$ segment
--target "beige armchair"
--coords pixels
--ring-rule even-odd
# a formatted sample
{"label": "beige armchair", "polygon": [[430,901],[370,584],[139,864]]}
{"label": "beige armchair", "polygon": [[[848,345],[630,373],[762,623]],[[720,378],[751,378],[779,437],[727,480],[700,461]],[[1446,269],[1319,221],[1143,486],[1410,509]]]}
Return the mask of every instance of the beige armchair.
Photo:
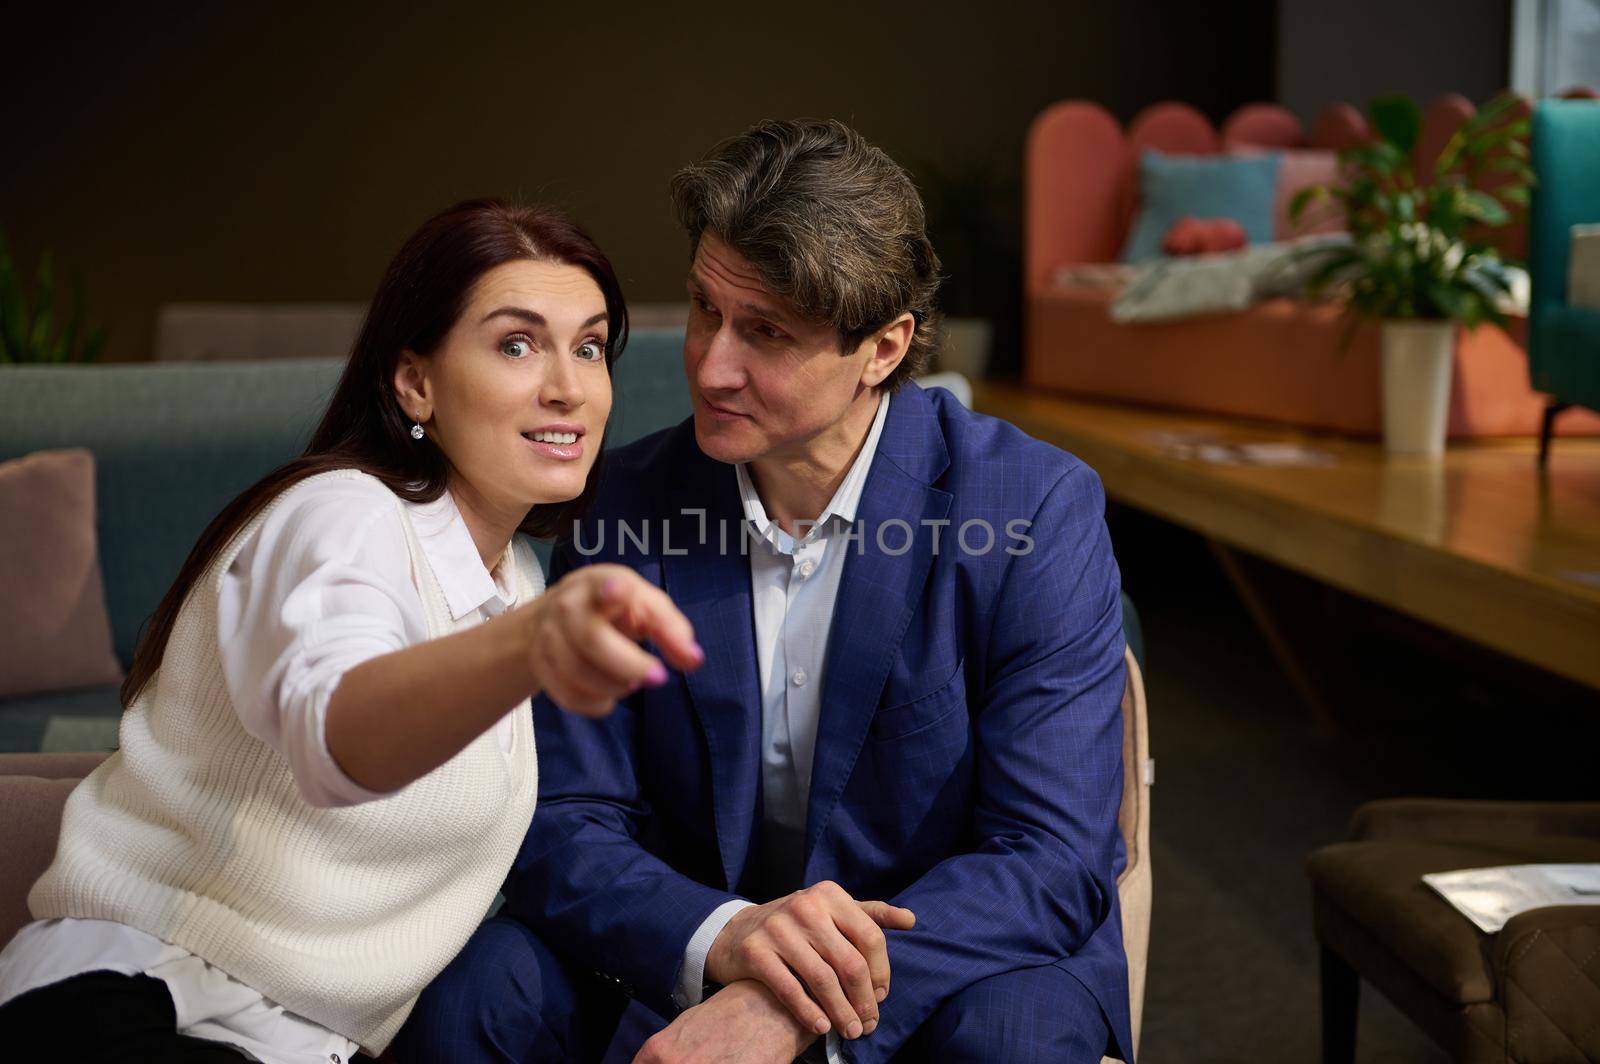
{"label": "beige armchair", "polygon": [[1129,975],[1129,996],[1133,1051],[1136,1057],[1141,1033],[1153,894],[1153,877],[1149,843],[1150,817],[1150,791],[1154,781],[1154,760],[1150,754],[1146,701],[1141,668],[1130,649],[1125,655],[1128,675],[1123,699],[1124,771],[1124,794],[1118,820],[1127,848],[1127,863],[1118,881],[1123,923],[1123,935]]}

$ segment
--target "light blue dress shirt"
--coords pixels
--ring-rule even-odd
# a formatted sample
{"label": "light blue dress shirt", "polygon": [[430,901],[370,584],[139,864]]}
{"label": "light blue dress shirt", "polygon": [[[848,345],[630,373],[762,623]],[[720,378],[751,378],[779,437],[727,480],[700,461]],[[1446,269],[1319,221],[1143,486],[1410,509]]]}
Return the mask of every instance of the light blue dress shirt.
{"label": "light blue dress shirt", "polygon": [[[868,437],[831,501],[813,525],[797,527],[798,537],[791,536],[770,519],[744,463],[735,467],[744,516],[755,533],[749,551],[754,628],[762,703],[762,792],[765,829],[788,838],[804,834],[814,752],[821,711],[826,649],[846,557],[860,542],[850,535],[887,414],[890,396],[881,398]],[[690,939],[676,993],[680,1006],[689,1007],[701,1001],[705,962],[713,941],[734,915],[752,903],[738,898],[716,908]],[[826,1037],[829,1064],[841,1061],[836,1033]]]}

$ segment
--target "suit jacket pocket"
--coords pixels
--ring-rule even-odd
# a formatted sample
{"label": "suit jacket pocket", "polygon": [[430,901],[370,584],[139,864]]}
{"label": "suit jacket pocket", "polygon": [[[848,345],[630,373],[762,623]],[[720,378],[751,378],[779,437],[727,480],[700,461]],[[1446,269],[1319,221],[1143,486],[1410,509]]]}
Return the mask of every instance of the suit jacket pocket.
{"label": "suit jacket pocket", "polygon": [[963,658],[958,661],[951,675],[941,684],[927,693],[889,707],[879,708],[874,716],[870,731],[871,739],[878,741],[903,738],[939,721],[951,714],[966,707]]}

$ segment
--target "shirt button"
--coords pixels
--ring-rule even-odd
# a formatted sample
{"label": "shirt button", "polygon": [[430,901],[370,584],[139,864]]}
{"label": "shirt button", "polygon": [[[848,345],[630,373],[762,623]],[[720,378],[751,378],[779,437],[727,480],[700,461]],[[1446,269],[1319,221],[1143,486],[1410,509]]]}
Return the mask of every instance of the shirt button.
{"label": "shirt button", "polygon": [[802,669],[798,669],[791,675],[791,680],[795,686],[804,686],[807,681],[807,673]]}
{"label": "shirt button", "polygon": [[810,560],[805,560],[798,565],[797,572],[798,576],[803,579],[808,577],[815,571],[815,564]]}

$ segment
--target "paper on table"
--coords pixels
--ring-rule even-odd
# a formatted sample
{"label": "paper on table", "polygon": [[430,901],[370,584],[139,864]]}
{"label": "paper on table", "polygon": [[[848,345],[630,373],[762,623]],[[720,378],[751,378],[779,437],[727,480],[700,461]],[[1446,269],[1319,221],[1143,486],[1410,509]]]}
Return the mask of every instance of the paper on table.
{"label": "paper on table", "polygon": [[1529,864],[1480,868],[1422,875],[1423,881],[1486,933],[1498,933],[1511,918],[1532,909],[1560,905],[1600,904],[1600,864]]}
{"label": "paper on table", "polygon": [[1571,243],[1569,256],[1567,301],[1571,306],[1600,310],[1600,225],[1574,225],[1571,230]]}
{"label": "paper on table", "polygon": [[1223,440],[1206,433],[1193,433],[1161,431],[1149,434],[1149,438],[1167,455],[1183,460],[1203,462],[1216,465],[1286,467],[1320,467],[1336,464],[1336,458],[1330,453],[1289,440],[1245,442]]}

